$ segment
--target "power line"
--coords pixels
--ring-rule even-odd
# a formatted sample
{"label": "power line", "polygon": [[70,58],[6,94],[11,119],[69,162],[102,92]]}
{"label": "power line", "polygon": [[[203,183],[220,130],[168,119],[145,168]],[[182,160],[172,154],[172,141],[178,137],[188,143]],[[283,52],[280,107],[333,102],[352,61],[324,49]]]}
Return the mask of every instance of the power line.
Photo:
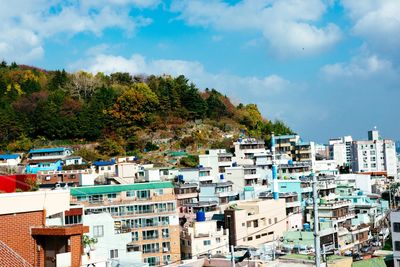
{"label": "power line", "polygon": [[[301,208],[298,212],[290,214],[282,219],[276,222],[254,232],[251,234],[247,234],[247,235],[236,239],[235,241],[238,241],[242,239],[258,233],[263,231],[281,222],[286,220],[290,217],[294,215],[302,213],[305,210],[301,210]],[[177,260],[179,261],[175,261],[168,264],[160,265],[160,267],[168,266],[175,263],[181,262],[183,260]],[[194,255],[191,256],[199,256],[209,252],[208,251],[201,252]],[[224,247],[227,245],[222,245],[214,248],[213,249],[213,250]]]}

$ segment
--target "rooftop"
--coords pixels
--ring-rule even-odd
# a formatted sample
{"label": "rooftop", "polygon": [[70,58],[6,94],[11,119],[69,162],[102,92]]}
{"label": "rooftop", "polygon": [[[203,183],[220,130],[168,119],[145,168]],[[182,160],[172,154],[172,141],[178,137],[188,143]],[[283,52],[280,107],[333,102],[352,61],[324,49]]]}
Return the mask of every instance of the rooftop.
{"label": "rooftop", "polygon": [[173,188],[173,184],[170,182],[151,182],[147,183],[137,183],[133,184],[115,185],[105,185],[91,186],[75,188],[70,189],[72,196],[78,196],[89,195],[102,194],[115,193],[124,191],[145,190],[156,189],[169,188]]}
{"label": "rooftop", "polygon": [[29,154],[44,153],[60,152],[64,152],[66,150],[71,150],[68,148],[62,147],[58,147],[56,148],[47,148],[35,149],[31,149],[29,152]]}
{"label": "rooftop", "polygon": [[0,160],[16,159],[21,156],[17,154],[0,154]]}

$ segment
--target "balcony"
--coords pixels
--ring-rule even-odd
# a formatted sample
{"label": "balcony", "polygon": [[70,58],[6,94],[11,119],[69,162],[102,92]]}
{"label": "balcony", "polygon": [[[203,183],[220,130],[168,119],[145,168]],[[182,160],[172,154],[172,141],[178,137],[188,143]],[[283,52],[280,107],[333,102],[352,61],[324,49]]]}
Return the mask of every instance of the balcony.
{"label": "balcony", "polygon": [[286,202],[286,208],[289,208],[300,207],[300,202],[298,201],[294,201],[292,202]]}

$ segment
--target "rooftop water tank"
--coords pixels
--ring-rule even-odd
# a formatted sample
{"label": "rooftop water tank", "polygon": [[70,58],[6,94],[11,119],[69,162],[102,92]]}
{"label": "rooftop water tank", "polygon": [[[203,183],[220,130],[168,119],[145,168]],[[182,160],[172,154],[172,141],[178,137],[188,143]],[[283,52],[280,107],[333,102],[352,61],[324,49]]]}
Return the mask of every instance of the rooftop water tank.
{"label": "rooftop water tank", "polygon": [[224,180],[224,174],[220,174],[220,180]]}
{"label": "rooftop water tank", "polygon": [[179,175],[178,176],[178,180],[180,181],[184,181],[184,178],[182,174],[181,174]]}
{"label": "rooftop water tank", "polygon": [[206,220],[205,216],[205,212],[203,211],[198,211],[196,214],[196,221],[198,222],[202,222]]}

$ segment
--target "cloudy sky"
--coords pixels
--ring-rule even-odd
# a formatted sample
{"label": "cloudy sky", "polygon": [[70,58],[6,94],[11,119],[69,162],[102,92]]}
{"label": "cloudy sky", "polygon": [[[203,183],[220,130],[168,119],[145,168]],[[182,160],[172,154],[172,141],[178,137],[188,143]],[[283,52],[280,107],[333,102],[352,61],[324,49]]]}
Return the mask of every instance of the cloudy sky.
{"label": "cloudy sky", "polygon": [[215,88],[227,94],[236,103],[256,103],[266,118],[283,120],[307,140],[326,142],[328,138],[351,134],[357,138],[365,138],[367,130],[377,125],[384,137],[400,139],[399,107],[400,89],[400,0],[246,0],[242,1],[202,0],[83,0],[79,1],[39,0],[0,0],[0,59],[51,69],[81,70],[106,72],[123,71],[139,74],[184,74],[201,88]]}

